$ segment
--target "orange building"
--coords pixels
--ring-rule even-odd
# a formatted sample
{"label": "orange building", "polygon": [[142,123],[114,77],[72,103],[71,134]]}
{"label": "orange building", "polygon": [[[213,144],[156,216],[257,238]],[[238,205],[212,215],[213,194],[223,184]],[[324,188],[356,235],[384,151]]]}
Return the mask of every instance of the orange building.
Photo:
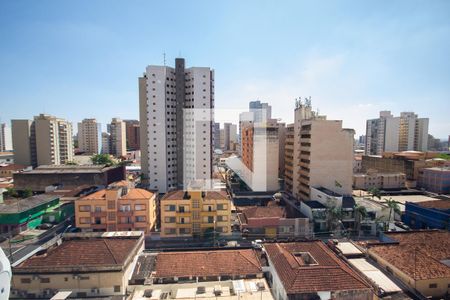
{"label": "orange building", "polygon": [[83,231],[123,231],[140,230],[148,233],[155,226],[156,220],[156,194],[143,189],[130,187],[129,183],[122,181],[110,185],[106,188],[91,194],[82,197],[75,201],[75,208],[76,226]]}
{"label": "orange building", "polygon": [[254,134],[254,127],[250,124],[251,125],[246,124],[246,125],[242,127],[241,147],[242,155],[242,160],[246,167],[253,171],[253,150],[254,140],[253,142]]}

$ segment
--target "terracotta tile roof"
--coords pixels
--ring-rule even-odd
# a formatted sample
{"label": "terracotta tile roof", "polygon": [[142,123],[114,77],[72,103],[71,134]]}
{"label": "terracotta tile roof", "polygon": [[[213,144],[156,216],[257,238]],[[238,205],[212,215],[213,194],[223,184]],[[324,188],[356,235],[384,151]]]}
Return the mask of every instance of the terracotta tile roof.
{"label": "terracotta tile roof", "polygon": [[399,244],[383,245],[375,245],[370,247],[369,253],[373,253],[381,257],[394,266],[411,277],[417,280],[436,278],[450,278],[450,267],[440,261],[450,258],[450,231],[426,230],[428,231],[417,231],[397,233],[385,233],[388,237],[399,242]]}
{"label": "terracotta tile roof", "polygon": [[6,165],[0,165],[0,170],[11,170],[13,171],[22,170],[26,168],[26,166],[17,164],[8,164]]}
{"label": "terracotta tile roof", "polygon": [[[135,188],[129,188],[127,194],[123,196],[120,197],[121,200],[133,200],[148,199],[154,196],[154,193],[148,191],[143,189]],[[105,199],[106,192],[106,188],[96,192],[85,196],[79,199],[82,200],[100,200]]]}
{"label": "terracotta tile roof", "polygon": [[280,218],[285,217],[286,213],[285,214],[285,209],[282,207],[273,207],[275,206],[269,207],[256,206],[254,207],[246,208],[243,212],[243,213],[247,219],[256,218]]}
{"label": "terracotta tile roof", "polygon": [[49,250],[45,255],[34,256],[26,260],[15,269],[53,266],[52,268],[76,266],[76,267],[99,266],[118,266],[123,265],[126,259],[137,243],[139,239],[101,238],[73,240],[64,241],[61,245]]}
{"label": "terracotta tile roof", "polygon": [[[210,200],[220,200],[227,199],[228,197],[227,193],[224,191],[205,191],[205,198],[203,199]],[[161,200],[182,200],[185,193],[185,191],[181,190],[176,190],[178,191],[173,191],[166,194],[164,196]]]}
{"label": "terracotta tile roof", "polygon": [[156,260],[156,273],[155,277],[162,278],[196,276],[224,276],[257,274],[262,273],[261,265],[256,253],[253,249],[246,249],[242,250],[224,250],[210,251],[176,252],[159,253]]}
{"label": "terracotta tile roof", "polygon": [[417,205],[418,205],[425,208],[432,208],[446,210],[450,209],[450,200],[438,200],[434,201],[426,201],[417,203]]}
{"label": "terracotta tile roof", "polygon": [[[363,280],[360,276],[342,261],[321,241],[315,241],[313,242],[280,243],[264,244],[266,250],[269,258],[282,282],[285,289],[288,294],[297,294],[321,291],[334,291],[355,290],[370,289],[370,285]],[[311,255],[313,264],[306,264],[304,259],[295,254],[307,252]]]}

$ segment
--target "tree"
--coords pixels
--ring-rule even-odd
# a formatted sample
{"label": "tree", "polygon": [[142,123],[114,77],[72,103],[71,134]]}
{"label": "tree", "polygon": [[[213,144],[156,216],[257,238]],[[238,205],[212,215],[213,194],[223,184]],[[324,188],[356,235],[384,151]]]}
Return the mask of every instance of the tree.
{"label": "tree", "polygon": [[[388,224],[390,224],[393,216],[395,220],[395,213],[400,214],[400,208],[398,204],[399,203],[394,200],[391,196],[389,199],[383,199],[387,202],[386,203],[390,210],[389,211],[389,215]],[[394,214],[391,213],[394,212]]]}
{"label": "tree", "polygon": [[328,206],[327,211],[327,215],[328,227],[330,231],[334,231],[342,218],[342,213],[341,209],[335,206]]}
{"label": "tree", "polygon": [[105,165],[110,166],[115,164],[115,163],[111,158],[109,154],[96,154],[91,157],[92,163],[95,165]]}
{"label": "tree", "polygon": [[381,200],[381,194],[379,189],[375,187],[373,188],[368,189],[368,193],[371,195],[372,199],[375,197]]}
{"label": "tree", "polygon": [[362,221],[366,218],[367,214],[367,211],[365,207],[361,205],[355,204],[354,208],[355,218],[358,236],[360,235],[361,229],[361,225]]}
{"label": "tree", "polygon": [[23,190],[22,193],[22,197],[25,198],[31,197],[33,194],[32,190],[29,188],[27,188]]}
{"label": "tree", "polygon": [[19,196],[17,190],[15,188],[9,187],[10,188],[6,188],[6,194],[8,197],[12,197],[17,198]]}

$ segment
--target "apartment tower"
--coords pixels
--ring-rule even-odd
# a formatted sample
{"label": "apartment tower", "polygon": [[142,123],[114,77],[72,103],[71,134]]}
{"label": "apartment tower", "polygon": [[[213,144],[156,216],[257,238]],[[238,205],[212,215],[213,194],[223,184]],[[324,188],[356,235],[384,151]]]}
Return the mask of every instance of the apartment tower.
{"label": "apartment tower", "polygon": [[125,122],[118,118],[113,118],[110,124],[108,124],[108,131],[110,135],[109,138],[109,146],[110,154],[116,157],[126,156],[126,127]]}
{"label": "apartment tower", "polygon": [[13,148],[16,149],[14,156],[15,163],[25,165],[30,165],[34,167],[41,165],[58,165],[67,163],[73,161],[74,154],[72,128],[71,122],[49,115],[41,114],[33,118],[35,120],[12,120]]}
{"label": "apartment tower", "polygon": [[87,154],[97,154],[101,152],[101,124],[97,123],[96,119],[84,119],[78,123],[78,146],[79,150]]}
{"label": "apartment tower", "polygon": [[1,123],[0,126],[0,152],[3,151],[11,151],[13,148],[12,143],[11,128],[5,123]]}
{"label": "apartment tower", "polygon": [[127,150],[132,151],[140,150],[140,125],[138,120],[124,120],[126,128],[126,146]]}
{"label": "apartment tower", "polygon": [[161,193],[176,189],[183,189],[188,182],[196,181],[206,183],[211,181],[212,168],[213,132],[214,117],[213,113],[214,103],[214,71],[207,67],[197,67],[185,68],[185,62],[183,58],[176,58],[174,67],[150,65],[139,79],[139,91],[140,113],[141,168],[144,175],[144,180],[150,189],[156,189]]}

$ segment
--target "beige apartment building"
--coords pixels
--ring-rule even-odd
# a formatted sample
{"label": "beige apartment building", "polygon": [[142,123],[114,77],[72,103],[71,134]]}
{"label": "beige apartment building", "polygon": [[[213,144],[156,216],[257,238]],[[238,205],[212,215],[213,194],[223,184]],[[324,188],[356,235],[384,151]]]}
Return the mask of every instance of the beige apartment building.
{"label": "beige apartment building", "polygon": [[106,188],[89,195],[82,197],[75,201],[75,209],[76,227],[80,228],[84,231],[126,231],[139,230],[147,233],[154,228],[156,221],[156,194],[143,189],[130,187],[129,183],[125,181],[121,181],[110,185]]}
{"label": "beige apartment building", "polygon": [[84,119],[78,123],[78,147],[80,151],[85,152],[85,154],[96,154],[100,153],[101,147],[101,124],[97,123],[96,119]]}
{"label": "beige apartment building", "polygon": [[375,170],[370,170],[366,173],[353,174],[353,188],[367,190],[372,188],[385,189],[400,189],[405,187],[406,177],[405,173],[395,172],[379,172]]}
{"label": "beige apartment building", "polygon": [[[306,200],[310,200],[311,187],[322,187],[332,191],[341,195],[352,195],[353,156],[354,130],[342,128],[342,121],[338,120],[326,120],[326,116],[321,116],[312,110],[310,99],[306,99],[303,104],[300,100],[296,103],[294,128],[290,127],[286,138],[287,142],[295,143],[286,147],[288,187],[289,191],[296,199]],[[289,172],[292,167],[292,174]],[[292,188],[288,185],[292,183]]]}
{"label": "beige apartment building", "polygon": [[171,237],[188,236],[186,237],[206,236],[210,237],[231,234],[231,202],[226,193],[221,191],[189,191],[177,190],[166,194],[160,201],[161,229],[161,237]]}
{"label": "beige apartment building", "polygon": [[39,116],[35,116],[33,121],[27,120],[12,120],[13,144],[15,150],[14,155],[15,164],[30,165],[34,167],[41,165],[55,165],[64,164],[73,160],[74,154],[72,127],[71,122],[49,115],[41,114]]}
{"label": "beige apartment building", "polygon": [[297,173],[293,173],[294,167],[294,138],[295,133],[294,130],[294,124],[290,124],[286,126],[285,145],[285,152],[284,150],[285,160],[284,158],[285,166],[284,174],[285,180],[285,191],[292,195],[293,193],[293,183],[297,178]]}
{"label": "beige apartment building", "polygon": [[113,118],[111,123],[109,124],[110,142],[110,154],[115,155],[113,156],[118,157],[126,155],[126,126],[125,122],[118,118]]}

